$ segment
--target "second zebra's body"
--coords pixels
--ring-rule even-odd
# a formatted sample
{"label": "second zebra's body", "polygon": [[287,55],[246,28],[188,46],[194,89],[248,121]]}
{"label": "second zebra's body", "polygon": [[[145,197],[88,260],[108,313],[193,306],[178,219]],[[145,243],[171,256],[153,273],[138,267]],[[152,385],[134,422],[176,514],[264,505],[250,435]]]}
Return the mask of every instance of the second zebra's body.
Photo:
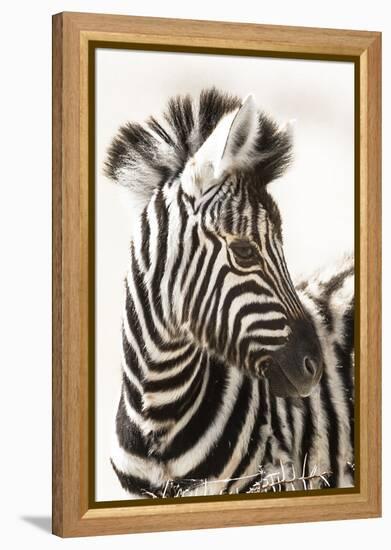
{"label": "second zebra's body", "polygon": [[324,473],[332,471],[335,487],[352,483],[342,464],[352,461],[347,401],[335,363],[341,352],[330,343],[329,320],[322,318],[330,302],[321,307],[321,292],[311,295],[311,287],[295,290],[284,259],[280,216],[277,207],[267,190],[267,184],[282,174],[290,158],[291,136],[289,128],[280,128],[257,109],[251,95],[243,104],[236,98],[211,90],[202,93],[197,103],[186,97],[171,101],[163,125],[151,117],[146,126],[131,123],[121,129],[108,154],[107,174],[130,191],[141,206],[135,221],[131,246],[130,267],[125,283],[125,300],[123,328],[122,390],[116,421],[116,442],[111,462],[123,488],[132,496],[168,496],[173,490],[188,494],[209,494],[246,491],[271,473],[277,461],[295,466],[305,461],[311,469],[316,460]]}
{"label": "second zebra's body", "polygon": [[271,421],[272,433],[263,465],[264,469],[263,484],[266,488],[272,485],[280,489],[279,480],[297,479],[294,484],[287,483],[283,488],[290,489],[299,489],[329,487],[350,487],[354,485],[354,300],[354,260],[350,257],[326,270],[320,271],[298,285],[298,293],[303,304],[313,319],[321,342],[325,364],[324,372],[319,384],[307,398],[280,398],[271,396],[273,413]]}

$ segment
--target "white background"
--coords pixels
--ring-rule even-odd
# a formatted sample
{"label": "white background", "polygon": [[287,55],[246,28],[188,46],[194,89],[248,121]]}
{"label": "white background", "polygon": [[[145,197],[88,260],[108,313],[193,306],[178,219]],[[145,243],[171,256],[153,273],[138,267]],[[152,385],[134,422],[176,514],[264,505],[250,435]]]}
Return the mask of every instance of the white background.
{"label": "white background", "polygon": [[386,344],[391,321],[389,281],[391,277],[390,240],[391,222],[387,210],[390,206],[390,166],[388,153],[391,146],[389,124],[391,89],[389,71],[390,49],[388,3],[377,0],[343,3],[339,0],[322,3],[298,0],[262,3],[245,0],[230,3],[199,0],[192,2],[145,0],[139,3],[115,0],[25,2],[15,0],[4,4],[2,11],[1,53],[0,120],[2,147],[1,179],[3,192],[0,204],[1,263],[0,308],[1,335],[0,358],[3,378],[0,391],[1,447],[1,481],[0,490],[1,544],[6,548],[77,548],[81,545],[90,548],[129,548],[129,544],[141,549],[153,547],[179,549],[221,544],[251,548],[296,549],[310,548],[323,549],[349,547],[359,549],[388,548],[391,516],[390,477],[386,471],[384,477],[384,515],[383,519],[215,530],[123,536],[61,541],[50,535],[51,449],[51,195],[50,189],[51,167],[51,14],[64,10],[101,12],[143,15],[376,30],[383,31],[384,65],[384,219],[384,375],[384,465],[391,461],[389,422],[391,418],[390,391],[390,348]]}
{"label": "white background", "polygon": [[96,134],[97,138],[96,175],[96,457],[96,500],[129,499],[128,493],[122,489],[109,461],[114,425],[114,417],[119,399],[121,350],[121,319],[124,301],[123,280],[129,264],[129,244],[132,220],[135,216],[131,195],[104,176],[102,171],[108,148],[119,127],[129,120],[142,123],[152,114],[158,118],[169,97],[178,94],[190,94],[196,99],[202,89],[215,85],[218,89],[235,94],[242,98],[253,92],[258,106],[281,124],[294,120],[294,160],[286,175],[267,186],[279,204],[283,223],[284,247],[288,268],[294,280],[326,266],[332,268],[347,253],[353,253],[354,243],[354,63],[156,52],[98,49],[96,56]]}

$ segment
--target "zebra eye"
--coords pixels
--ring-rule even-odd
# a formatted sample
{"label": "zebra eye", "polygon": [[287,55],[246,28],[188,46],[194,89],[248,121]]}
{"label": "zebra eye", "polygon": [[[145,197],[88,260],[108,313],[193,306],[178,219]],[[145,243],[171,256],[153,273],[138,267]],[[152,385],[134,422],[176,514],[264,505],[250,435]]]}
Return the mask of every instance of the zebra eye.
{"label": "zebra eye", "polygon": [[247,241],[233,241],[230,246],[230,247],[233,252],[235,256],[241,263],[245,262],[248,265],[255,263],[257,259],[257,254],[253,246]]}

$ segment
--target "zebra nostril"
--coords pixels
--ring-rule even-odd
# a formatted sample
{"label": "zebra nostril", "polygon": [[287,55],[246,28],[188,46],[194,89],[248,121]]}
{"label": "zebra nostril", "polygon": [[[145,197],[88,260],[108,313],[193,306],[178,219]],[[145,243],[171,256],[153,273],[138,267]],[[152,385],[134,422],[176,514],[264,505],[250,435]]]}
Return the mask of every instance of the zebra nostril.
{"label": "zebra nostril", "polygon": [[308,374],[314,378],[317,372],[317,365],[315,361],[309,357],[305,355],[303,362],[304,371]]}

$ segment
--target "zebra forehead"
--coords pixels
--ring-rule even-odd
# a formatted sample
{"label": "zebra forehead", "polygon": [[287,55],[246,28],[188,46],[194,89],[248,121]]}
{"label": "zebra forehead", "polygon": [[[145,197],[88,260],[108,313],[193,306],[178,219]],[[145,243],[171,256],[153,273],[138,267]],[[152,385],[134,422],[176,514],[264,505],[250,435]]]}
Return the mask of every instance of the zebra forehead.
{"label": "zebra forehead", "polygon": [[282,225],[280,213],[277,205],[272,197],[265,188],[260,188],[250,185],[243,185],[238,187],[235,192],[222,192],[217,196],[215,201],[208,204],[201,214],[208,223],[216,230],[221,233],[251,237],[255,239],[266,229],[272,233],[282,242]]}

